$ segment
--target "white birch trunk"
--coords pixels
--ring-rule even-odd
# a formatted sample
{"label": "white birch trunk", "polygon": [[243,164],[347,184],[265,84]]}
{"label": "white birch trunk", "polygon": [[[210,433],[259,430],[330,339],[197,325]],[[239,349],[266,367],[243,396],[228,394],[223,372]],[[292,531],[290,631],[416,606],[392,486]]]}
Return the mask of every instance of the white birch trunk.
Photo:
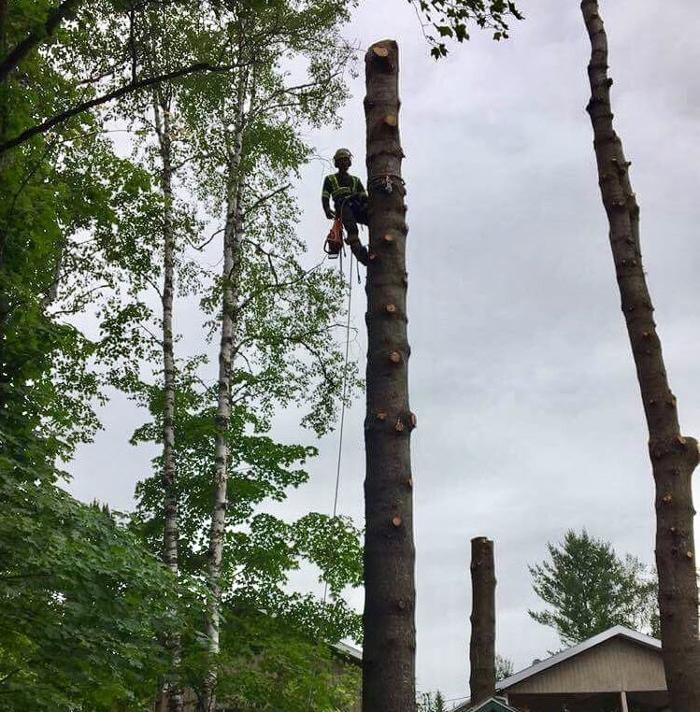
{"label": "white birch trunk", "polygon": [[[164,400],[162,433],[163,449],[164,535],[163,561],[174,575],[178,575],[178,520],[177,497],[175,486],[176,477],[175,444],[175,400],[176,394],[173,326],[173,306],[175,271],[174,261],[175,249],[174,221],[172,212],[174,203],[172,157],[172,142],[169,109],[160,92],[154,92],[153,110],[161,163],[161,189],[165,200],[163,216],[163,270],[162,315],[163,391]],[[175,673],[181,654],[181,643],[178,635],[174,635],[167,641],[171,650],[174,679],[167,688],[168,704],[170,712],[181,712],[183,708],[183,698]]]}
{"label": "white birch trunk", "polygon": [[220,632],[221,568],[225,538],[229,448],[227,440],[230,418],[230,387],[235,331],[236,290],[237,276],[239,270],[242,234],[242,218],[240,206],[240,170],[243,152],[244,114],[247,83],[247,78],[244,74],[239,80],[235,110],[236,114],[234,127],[233,148],[229,158],[227,207],[224,237],[222,283],[222,317],[219,359],[218,394],[216,422],[214,478],[214,496],[208,557],[208,570],[209,596],[205,631],[208,639],[210,658],[210,667],[206,675],[204,695],[206,712],[213,712],[216,706],[217,658],[220,651]]}

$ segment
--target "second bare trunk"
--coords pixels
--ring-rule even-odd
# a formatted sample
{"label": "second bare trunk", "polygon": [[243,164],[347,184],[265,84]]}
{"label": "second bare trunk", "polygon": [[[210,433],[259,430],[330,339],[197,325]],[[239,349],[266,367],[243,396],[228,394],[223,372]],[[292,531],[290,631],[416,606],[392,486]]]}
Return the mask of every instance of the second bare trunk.
{"label": "second bare trunk", "polygon": [[471,540],[471,563],[470,567],[472,587],[472,602],[470,652],[470,681],[471,703],[477,704],[487,699],[495,694],[495,594],[496,584],[493,542],[485,537],[478,537]]}
{"label": "second bare trunk", "polygon": [[691,486],[693,473],[698,463],[698,442],[682,435],[679,424],[676,399],[669,387],[660,341],[653,316],[654,311],[643,267],[639,236],[639,208],[629,177],[629,163],[625,157],[621,140],[614,130],[610,96],[612,81],[608,76],[608,43],[597,0],[583,0],[581,8],[591,43],[591,58],[588,66],[591,94],[588,110],[592,123],[600,189],[610,228],[609,235],[624,316],[636,368],[649,435],[649,450],[656,489],[656,561],[658,571],[663,657],[672,710],[676,712],[698,712],[700,708],[700,641],[698,637],[698,595],[694,537],[694,511]]}

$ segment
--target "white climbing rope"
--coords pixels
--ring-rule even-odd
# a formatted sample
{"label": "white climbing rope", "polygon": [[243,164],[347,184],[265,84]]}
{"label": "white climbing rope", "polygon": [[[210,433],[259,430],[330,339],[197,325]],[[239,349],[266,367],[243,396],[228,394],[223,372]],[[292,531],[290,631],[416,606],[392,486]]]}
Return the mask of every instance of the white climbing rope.
{"label": "white climbing rope", "polygon": [[[343,374],[343,383],[341,407],[336,475],[335,488],[333,506],[333,517],[337,517],[339,495],[344,427],[348,380],[347,376],[349,361],[349,348],[350,340],[353,278],[353,257],[351,252],[349,259],[349,282],[347,311],[346,332],[345,354]],[[327,597],[328,584],[324,581],[324,590],[323,601],[325,605]]]}

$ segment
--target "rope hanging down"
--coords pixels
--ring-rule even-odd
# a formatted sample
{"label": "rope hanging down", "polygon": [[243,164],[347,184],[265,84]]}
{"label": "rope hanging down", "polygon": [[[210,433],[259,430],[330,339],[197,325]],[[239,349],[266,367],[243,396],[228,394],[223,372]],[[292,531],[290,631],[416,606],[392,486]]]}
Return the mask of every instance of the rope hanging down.
{"label": "rope hanging down", "polygon": [[333,511],[333,516],[337,516],[337,509],[339,493],[344,426],[347,391],[347,372],[349,361],[349,349],[352,299],[353,273],[353,261],[351,253],[349,261],[349,283],[347,312],[345,354],[343,376],[343,384],[341,410],[336,478]]}
{"label": "rope hanging down", "polygon": [[[345,356],[343,374],[343,382],[340,423],[335,488],[333,506],[333,517],[337,517],[339,495],[344,427],[348,380],[347,375],[349,360],[349,352],[351,317],[352,296],[353,278],[353,265],[354,261],[351,254],[349,260],[349,280],[346,331]],[[324,587],[323,602],[326,603],[328,586],[327,582],[324,582]]]}

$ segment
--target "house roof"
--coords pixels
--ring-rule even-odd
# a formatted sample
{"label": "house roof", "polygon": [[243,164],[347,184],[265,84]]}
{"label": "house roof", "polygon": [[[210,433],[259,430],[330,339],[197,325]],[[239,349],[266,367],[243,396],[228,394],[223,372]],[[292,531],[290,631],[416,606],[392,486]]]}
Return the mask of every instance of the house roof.
{"label": "house roof", "polygon": [[[577,645],[573,646],[510,676],[496,683],[496,689],[497,693],[507,694],[512,687],[540,673],[614,638],[621,638],[655,651],[661,652],[661,641],[652,637],[642,634],[619,625],[611,628]],[[469,700],[456,708],[455,712],[480,712],[481,707],[471,708]],[[487,706],[482,712],[491,712]],[[506,707],[501,709],[509,710],[513,708]]]}
{"label": "house roof", "polygon": [[454,708],[454,712],[519,712],[516,709],[508,705],[503,697],[491,697],[475,706],[471,707],[471,701],[468,700]]}
{"label": "house roof", "polygon": [[468,708],[468,712],[518,712],[514,708],[506,704],[505,700],[496,697],[492,697],[473,707]]}
{"label": "house roof", "polygon": [[361,663],[362,659],[362,651],[355,648],[342,642],[338,642],[331,646],[336,652],[345,657],[349,658],[353,661]]}
{"label": "house roof", "polygon": [[561,663],[613,638],[623,638],[651,649],[661,651],[661,641],[655,638],[637,632],[620,625],[611,628],[577,645],[573,646],[531,666],[500,681],[496,685],[497,692],[506,691],[511,687],[527,679]]}

